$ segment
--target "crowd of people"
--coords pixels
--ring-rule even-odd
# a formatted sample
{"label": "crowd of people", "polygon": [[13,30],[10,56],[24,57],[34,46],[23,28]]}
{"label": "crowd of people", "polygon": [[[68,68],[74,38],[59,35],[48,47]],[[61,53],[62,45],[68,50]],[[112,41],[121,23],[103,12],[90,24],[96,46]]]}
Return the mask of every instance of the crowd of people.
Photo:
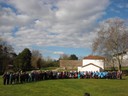
{"label": "crowd of people", "polygon": [[78,79],[76,78],[81,79],[88,79],[90,78],[101,79],[99,78],[104,79],[116,79],[121,78],[119,77],[123,74],[120,72],[115,71],[111,72],[87,72],[81,71],[83,72],[71,71],[69,72],[65,71],[61,72],[53,71],[48,71],[42,72],[44,71],[34,70],[36,71],[26,72],[15,72],[17,73],[11,72],[5,72],[3,75],[3,83],[4,85],[15,84],[20,84],[30,82],[32,82],[44,80],[59,79]]}

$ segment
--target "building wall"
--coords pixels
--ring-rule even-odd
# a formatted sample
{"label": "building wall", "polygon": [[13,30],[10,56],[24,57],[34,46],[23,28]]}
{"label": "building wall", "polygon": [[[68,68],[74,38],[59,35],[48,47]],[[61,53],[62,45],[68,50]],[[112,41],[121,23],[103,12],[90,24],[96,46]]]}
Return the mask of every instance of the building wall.
{"label": "building wall", "polygon": [[96,72],[96,71],[100,72],[100,68],[93,65],[89,65],[85,67],[78,67],[78,72],[81,71]]}
{"label": "building wall", "polygon": [[128,59],[128,50],[127,52],[123,54],[123,58],[124,60]]}
{"label": "building wall", "polygon": [[83,66],[88,65],[86,64],[92,63],[102,68],[103,70],[104,68],[104,60],[94,60],[88,59],[84,59],[83,62]]}
{"label": "building wall", "polygon": [[[123,67],[128,67],[128,53],[127,51],[124,55],[123,53],[123,59],[121,65]],[[112,61],[112,63],[108,63],[104,66],[107,67],[114,67],[112,66],[117,67],[118,67],[118,62],[116,58],[117,57],[113,57],[114,61],[114,65]],[[121,56],[120,57],[121,59]]]}

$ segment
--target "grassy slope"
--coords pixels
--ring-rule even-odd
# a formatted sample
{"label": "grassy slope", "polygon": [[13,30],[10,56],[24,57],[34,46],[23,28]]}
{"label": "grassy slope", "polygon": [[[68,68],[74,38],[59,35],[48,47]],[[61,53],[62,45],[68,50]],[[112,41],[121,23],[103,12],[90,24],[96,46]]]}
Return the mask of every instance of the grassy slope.
{"label": "grassy slope", "polygon": [[40,81],[36,82],[23,84],[13,85],[5,85],[7,86],[2,85],[2,79],[0,79],[0,96],[83,96],[84,93],[87,92],[91,93],[91,96],[128,96],[128,90],[127,92],[128,84],[128,80],[113,80],[97,79],[99,80],[93,79],[72,79],[54,80]]}

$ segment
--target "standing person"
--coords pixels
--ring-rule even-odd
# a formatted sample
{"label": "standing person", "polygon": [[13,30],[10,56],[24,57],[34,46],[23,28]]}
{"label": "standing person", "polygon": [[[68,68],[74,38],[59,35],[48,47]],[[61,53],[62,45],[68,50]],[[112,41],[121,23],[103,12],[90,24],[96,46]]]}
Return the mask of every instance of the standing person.
{"label": "standing person", "polygon": [[2,77],[3,77],[3,84],[6,85],[7,83],[7,73],[5,72]]}
{"label": "standing person", "polygon": [[13,80],[13,73],[10,73],[10,84],[12,84]]}
{"label": "standing person", "polygon": [[78,72],[78,79],[80,79],[80,72]]}
{"label": "standing person", "polygon": [[16,83],[19,83],[19,72],[17,72],[15,76],[16,78]]}
{"label": "standing person", "polygon": [[20,74],[20,82],[22,85],[24,77],[22,71]]}
{"label": "standing person", "polygon": [[10,73],[8,71],[6,75],[7,79],[7,86],[9,84],[10,78]]}

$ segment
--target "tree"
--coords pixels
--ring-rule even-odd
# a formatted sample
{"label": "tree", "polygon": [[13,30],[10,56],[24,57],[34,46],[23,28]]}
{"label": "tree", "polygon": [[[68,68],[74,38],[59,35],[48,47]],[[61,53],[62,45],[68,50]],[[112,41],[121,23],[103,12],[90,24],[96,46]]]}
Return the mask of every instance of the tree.
{"label": "tree", "polygon": [[71,58],[66,54],[62,54],[59,59],[62,60],[69,60]]}
{"label": "tree", "polygon": [[0,73],[2,73],[7,70],[8,66],[11,65],[12,65],[13,61],[12,61],[14,57],[13,56],[13,52],[15,54],[11,45],[9,45],[7,41],[6,41],[1,38],[0,39]]}
{"label": "tree", "polygon": [[42,53],[41,55],[40,51],[36,50],[32,50],[32,56],[40,58],[41,56],[42,58]]}
{"label": "tree", "polygon": [[37,62],[37,66],[40,70],[42,66],[42,59],[40,58],[38,58]]}
{"label": "tree", "polygon": [[32,53],[31,61],[32,65],[32,67],[37,68],[43,67],[42,66],[42,57],[41,53],[37,50],[33,50]]}
{"label": "tree", "polygon": [[14,62],[14,67],[15,65],[16,70],[21,70],[26,71],[31,69],[31,51],[27,48],[26,48],[20,53],[19,54],[16,58]]}
{"label": "tree", "polygon": [[92,45],[93,51],[93,52],[97,52],[100,53],[100,54],[105,56],[108,61],[114,61],[112,60],[116,61],[116,62],[118,66],[118,70],[121,71],[122,64],[123,60],[123,54],[126,50],[128,47],[128,31],[127,29],[128,27],[125,21],[121,19],[117,18],[107,19],[100,27],[100,30],[98,32],[97,38],[95,38]]}
{"label": "tree", "polygon": [[59,60],[78,60],[78,57],[74,54],[69,55],[65,54],[64,54],[60,56]]}
{"label": "tree", "polygon": [[59,60],[52,59],[52,58],[48,56],[49,57],[45,57],[47,58],[42,59],[42,67],[59,67]]}
{"label": "tree", "polygon": [[70,60],[78,60],[78,58],[75,54],[71,54],[73,55],[70,55],[69,59],[70,57]]}

